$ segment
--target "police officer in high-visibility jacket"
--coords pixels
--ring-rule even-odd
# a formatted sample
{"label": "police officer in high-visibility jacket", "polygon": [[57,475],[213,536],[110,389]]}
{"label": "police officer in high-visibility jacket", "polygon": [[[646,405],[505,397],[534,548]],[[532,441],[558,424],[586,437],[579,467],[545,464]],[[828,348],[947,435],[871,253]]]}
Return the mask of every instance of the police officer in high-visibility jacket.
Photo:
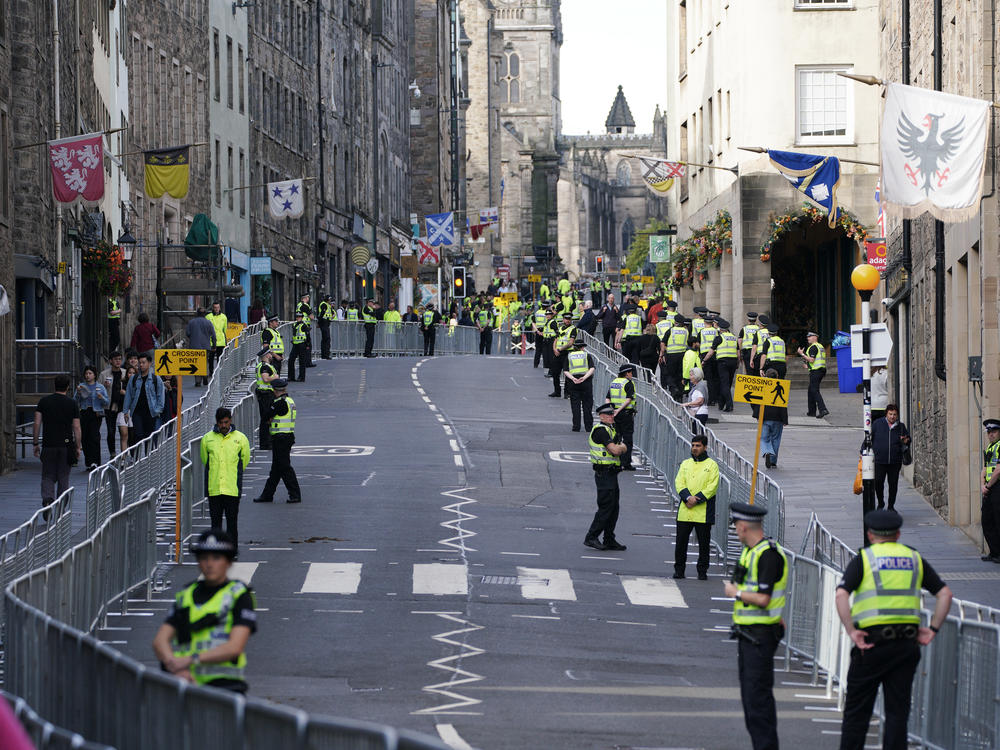
{"label": "police officer in high-visibility jacket", "polygon": [[769,336],[764,342],[761,352],[760,368],[762,372],[766,369],[774,369],[779,379],[784,379],[787,371],[787,350],[785,341],[779,334],[778,326],[771,322],[768,326]]}
{"label": "police officer in high-visibility jacket", "polygon": [[272,315],[268,320],[268,327],[262,331],[261,336],[262,345],[268,348],[272,352],[272,357],[270,363],[274,369],[276,375],[280,377],[281,366],[284,360],[284,356],[285,348],[283,339],[278,329],[282,319],[277,315]]}
{"label": "police officer in high-visibility jacket", "polygon": [[750,359],[751,365],[750,374],[756,376],[760,376],[762,371],[761,360],[764,345],[770,335],[769,327],[771,322],[768,316],[761,314],[757,320],[758,327],[751,348]]}
{"label": "police officer in high-visibility jacket", "polygon": [[674,323],[665,336],[661,338],[660,357],[661,386],[677,400],[683,395],[682,371],[684,355],[688,348],[689,333],[685,326],[686,318],[678,312],[674,319]]}
{"label": "police officer in high-visibility jacket", "polygon": [[486,304],[478,313],[475,320],[477,329],[479,332],[479,355],[490,355],[492,352],[492,347],[494,320],[494,313],[490,306]]}
{"label": "police officer in high-visibility jacket", "polygon": [[291,464],[290,453],[295,441],[295,425],[297,412],[294,400],[286,394],[288,381],[281,379],[272,381],[275,397],[268,414],[270,426],[272,462],[268,478],[261,494],[253,502],[272,502],[279,482],[283,482],[288,493],[288,503],[301,503],[301,492],[295,471]]}
{"label": "police officer in high-visibility jacket", "polygon": [[289,358],[288,377],[290,381],[296,381],[296,362],[298,362],[299,382],[305,382],[306,367],[308,362],[307,342],[309,335],[309,327],[304,321],[304,314],[296,311],[292,332],[292,350]]}
{"label": "police officer in high-visibility jacket", "polygon": [[230,535],[220,529],[212,529],[201,533],[190,549],[196,557],[202,577],[178,592],[166,621],[161,625],[153,641],[153,651],[165,670],[179,678],[199,685],[245,693],[248,687],[245,675],[246,661],[245,650],[250,637],[256,630],[255,600],[251,589],[244,582],[229,579],[228,574],[236,554],[236,546]]}
{"label": "police officer in high-visibility jacket", "polygon": [[[873,706],[881,685],[885,717],[882,723],[884,750],[904,750],[908,747],[907,730],[913,680],[920,658],[920,646],[930,644],[947,617],[952,602],[952,591],[917,551],[898,542],[902,518],[897,512],[883,509],[870,511],[864,519],[869,546],[863,547],[847,566],[836,592],[836,605],[839,617],[853,644],[847,678],[847,689],[841,729],[840,750],[862,750],[865,746]],[[921,627],[921,588],[936,596],[935,608],[927,627]]]}
{"label": "police officer in high-visibility jacket", "polygon": [[1000,563],[1000,489],[995,488],[1000,479],[1000,473],[996,470],[1000,462],[1000,419],[987,419],[983,423],[987,436],[988,444],[983,453],[983,467],[981,473],[981,522],[983,534],[987,547],[986,554],[980,558],[985,562]]}
{"label": "police officer in high-visibility jacket", "polygon": [[548,395],[551,397],[562,397],[561,386],[562,374],[565,367],[566,356],[573,345],[575,327],[573,326],[571,313],[565,312],[562,317],[562,323],[555,333],[555,337],[552,342],[552,352],[550,363],[549,373],[553,381],[553,392]]}
{"label": "police officer in high-visibility jacket", "polygon": [[730,330],[731,325],[729,321],[720,317],[717,321],[719,332],[714,348],[719,377],[719,407],[722,412],[733,412],[732,385],[739,363],[739,357],[738,338]]}
{"label": "police officer in high-visibility jacket", "polygon": [[716,327],[718,315],[711,310],[704,315],[705,325],[699,333],[700,344],[699,351],[701,363],[709,393],[708,401],[709,405],[717,404],[719,400],[719,380],[717,362],[715,358],[714,347],[715,343],[718,338],[719,331]]}
{"label": "police officer in high-visibility jacket", "polygon": [[368,299],[361,311],[362,319],[364,323],[365,339],[364,357],[371,358],[376,356],[373,351],[377,322],[382,319],[383,315],[380,309],[380,304],[372,299]]}
{"label": "police officer in high-visibility jacket", "polygon": [[437,325],[441,322],[441,316],[434,308],[434,303],[428,302],[421,316],[420,327],[423,335],[424,345],[424,356],[434,356],[434,351]]}
{"label": "police officer in high-visibility jacket", "polygon": [[747,313],[747,322],[740,331],[738,335],[738,342],[740,350],[740,355],[745,374],[751,374],[752,366],[751,357],[751,353],[759,327],[757,321],[758,314],[752,311]]}
{"label": "police officer in high-visibility jacket", "polygon": [[297,314],[301,312],[303,317],[302,321],[305,326],[306,333],[305,344],[305,367],[314,367],[312,360],[312,342],[311,329],[313,322],[313,310],[311,306],[311,296],[307,293],[301,295],[299,304],[297,303],[295,311]]}
{"label": "police officer in high-visibility jacket", "polygon": [[330,300],[330,295],[326,294],[322,299],[318,306],[318,323],[321,334],[321,357],[328,360],[331,359],[331,339],[330,330],[331,324],[336,316],[333,305]]}
{"label": "police officer in high-visibility jacket", "polygon": [[258,352],[259,361],[256,367],[255,394],[258,404],[260,420],[259,429],[259,446],[261,450],[270,450],[270,434],[269,421],[267,417],[274,399],[274,392],[271,383],[279,377],[271,363],[273,356],[271,350],[266,347]]}
{"label": "police officer in high-visibility jacket", "polygon": [[627,449],[622,455],[621,464],[621,470],[633,472],[632,455],[634,428],[634,418],[636,406],[634,378],[637,371],[636,366],[631,364],[622,364],[619,368],[619,376],[611,381],[606,396],[606,402],[614,406],[614,422],[616,429]]}
{"label": "police officer in high-visibility jacket", "polygon": [[720,474],[718,465],[707,453],[707,438],[700,434],[694,436],[691,441],[690,457],[681,462],[674,483],[680,502],[677,513],[674,570],[673,579],[685,579],[688,545],[691,533],[695,532],[699,548],[699,553],[696,568],[699,580],[706,580],[709,563],[711,536],[711,527],[715,522],[715,506]]}
{"label": "police officer in high-visibility jacket", "polygon": [[820,390],[822,381],[826,373],[826,349],[819,341],[819,337],[816,332],[810,331],[807,334],[807,348],[798,347],[798,353],[805,361],[809,374],[809,385],[807,393],[807,416],[814,416],[820,420],[830,412],[826,409]]}
{"label": "police officer in high-visibility jacket", "polygon": [[627,450],[620,435],[615,428],[615,407],[611,404],[602,404],[596,411],[600,422],[593,426],[589,434],[589,453],[594,475],[597,494],[597,510],[585,537],[584,544],[592,549],[621,551],[627,548],[621,544],[615,539],[615,530],[619,514],[620,501],[618,479],[621,458]]}
{"label": "police officer in high-visibility jacket", "polygon": [[616,348],[634,364],[639,364],[639,345],[643,329],[643,319],[642,310],[631,300],[622,310],[622,317],[619,325],[618,338],[616,342]]}
{"label": "police officer in high-visibility jacket", "polygon": [[543,352],[544,348],[543,344],[544,330],[548,320],[546,311],[540,304],[532,315],[532,335],[531,340],[534,346],[533,367],[538,368],[543,356]]}
{"label": "police officer in high-visibility jacket", "polygon": [[346,320],[349,322],[358,322],[360,319],[360,314],[357,301],[351,300],[348,309],[346,312]]}
{"label": "police officer in high-visibility jacket", "polygon": [[593,422],[593,397],[592,380],[595,370],[595,366],[592,356],[586,351],[586,342],[582,331],[577,330],[574,342],[574,348],[566,355],[566,366],[565,370],[566,378],[565,388],[570,401],[572,420],[572,431],[577,432],[581,430],[581,414],[584,428],[590,433]]}
{"label": "police officer in high-visibility jacket", "polygon": [[732,581],[724,584],[725,596],[735,598],[731,637],[737,640],[740,689],[746,727],[754,750],[778,750],[777,719],[773,690],[774,678],[774,654],[784,634],[783,613],[790,570],[787,559],[780,546],[765,537],[762,524],[766,509],[739,501],[730,504],[730,514],[737,536],[743,547]]}

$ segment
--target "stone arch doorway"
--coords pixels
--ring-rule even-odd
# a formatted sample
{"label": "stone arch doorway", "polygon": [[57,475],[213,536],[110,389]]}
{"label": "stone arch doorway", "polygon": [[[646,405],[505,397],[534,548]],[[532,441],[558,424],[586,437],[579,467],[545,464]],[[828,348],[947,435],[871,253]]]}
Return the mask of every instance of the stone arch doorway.
{"label": "stone arch doorway", "polygon": [[802,223],[790,229],[771,247],[771,317],[778,324],[790,350],[805,345],[805,333],[814,329],[820,336],[820,340],[827,345],[838,330],[848,331],[854,320],[857,295],[850,282],[851,271],[859,261],[860,255],[856,242],[840,227],[831,229],[825,221]]}

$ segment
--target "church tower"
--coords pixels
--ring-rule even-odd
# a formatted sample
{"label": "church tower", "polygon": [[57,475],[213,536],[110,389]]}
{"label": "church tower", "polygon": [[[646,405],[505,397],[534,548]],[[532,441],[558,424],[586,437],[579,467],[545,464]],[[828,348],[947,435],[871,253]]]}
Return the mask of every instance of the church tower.
{"label": "church tower", "polygon": [[617,93],[608,116],[605,123],[607,134],[611,135],[626,134],[633,134],[635,131],[635,121],[623,92],[623,87],[619,84]]}

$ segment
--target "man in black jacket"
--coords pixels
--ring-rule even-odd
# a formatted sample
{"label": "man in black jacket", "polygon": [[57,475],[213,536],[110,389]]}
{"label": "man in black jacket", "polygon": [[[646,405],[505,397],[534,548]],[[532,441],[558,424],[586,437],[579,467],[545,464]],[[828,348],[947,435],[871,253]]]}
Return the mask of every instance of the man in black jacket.
{"label": "man in black jacket", "polygon": [[909,446],[910,438],[906,425],[899,421],[899,407],[891,403],[887,405],[885,417],[872,421],[872,444],[874,455],[874,467],[875,473],[874,482],[878,509],[885,508],[884,495],[885,482],[887,478],[889,487],[888,510],[894,510],[898,485],[898,480],[903,461],[904,449]]}

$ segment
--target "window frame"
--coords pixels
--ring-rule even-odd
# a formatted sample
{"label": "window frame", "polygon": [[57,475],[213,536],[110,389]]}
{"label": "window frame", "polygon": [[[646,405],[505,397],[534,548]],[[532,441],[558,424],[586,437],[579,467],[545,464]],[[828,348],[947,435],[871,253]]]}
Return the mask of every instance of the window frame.
{"label": "window frame", "polygon": [[855,10],[855,0],[793,0],[793,10],[799,11],[802,10],[808,11]]}
{"label": "window frame", "polygon": [[846,95],[845,135],[803,135],[801,117],[801,77],[803,73],[828,72],[832,73],[843,72],[853,72],[854,68],[853,64],[819,64],[817,65],[796,65],[794,79],[795,133],[795,144],[800,146],[813,145],[853,145],[855,140],[855,104],[854,87],[848,84],[847,79],[843,79],[843,84]]}

